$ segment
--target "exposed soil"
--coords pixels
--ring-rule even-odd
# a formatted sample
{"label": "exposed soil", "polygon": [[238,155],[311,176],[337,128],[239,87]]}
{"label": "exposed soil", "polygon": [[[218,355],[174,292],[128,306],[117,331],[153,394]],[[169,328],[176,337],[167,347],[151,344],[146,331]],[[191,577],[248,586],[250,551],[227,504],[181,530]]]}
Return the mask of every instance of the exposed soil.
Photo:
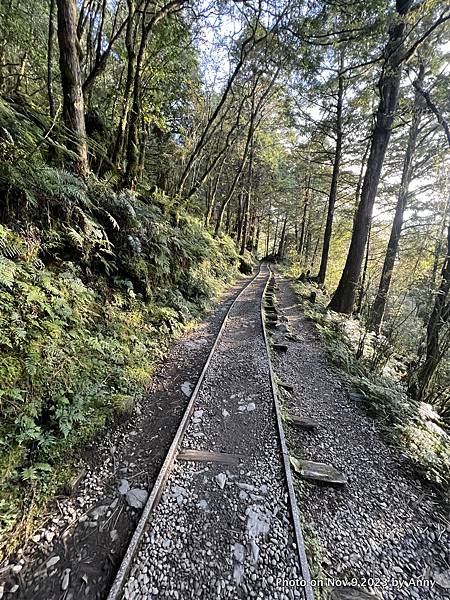
{"label": "exposed soil", "polygon": [[145,399],[139,402],[127,420],[103,432],[82,454],[86,467],[86,472],[72,495],[58,498],[50,509],[46,524],[9,562],[2,565],[1,575],[6,579],[5,592],[15,591],[13,597],[19,600],[70,600],[82,598],[99,600],[105,598],[135,527],[141,510],[129,506],[125,496],[117,491],[121,480],[126,480],[132,489],[150,490],[155,480],[182,416],[188,401],[189,385],[193,388],[211,348],[226,312],[236,296],[248,281],[248,277],[242,279],[226,292],[216,307],[201,323],[172,345],[165,360],[159,365],[152,379]]}

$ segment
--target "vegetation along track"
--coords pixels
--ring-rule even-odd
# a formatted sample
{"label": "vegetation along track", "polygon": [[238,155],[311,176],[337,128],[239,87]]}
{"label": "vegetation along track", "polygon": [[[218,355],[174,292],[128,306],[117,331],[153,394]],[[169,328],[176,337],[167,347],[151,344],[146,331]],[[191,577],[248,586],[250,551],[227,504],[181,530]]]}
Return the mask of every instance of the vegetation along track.
{"label": "vegetation along track", "polygon": [[[156,598],[201,598],[208,599],[269,598],[274,600],[300,597],[310,600],[312,594],[276,393],[262,311],[262,300],[271,278],[270,268],[262,263],[257,274],[241,292],[230,307],[192,395],[185,413],[110,592],[108,600]],[[285,583],[292,578],[304,580],[305,587],[289,588]]]}

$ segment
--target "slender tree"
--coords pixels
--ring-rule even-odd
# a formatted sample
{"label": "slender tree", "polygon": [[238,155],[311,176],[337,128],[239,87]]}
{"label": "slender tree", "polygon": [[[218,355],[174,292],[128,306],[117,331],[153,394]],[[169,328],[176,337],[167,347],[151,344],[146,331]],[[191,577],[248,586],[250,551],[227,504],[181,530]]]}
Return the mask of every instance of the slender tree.
{"label": "slender tree", "polygon": [[354,304],[356,291],[363,261],[371,217],[385,155],[390,137],[398,100],[404,54],[403,44],[406,26],[406,19],[413,3],[412,0],[396,0],[396,13],[389,32],[389,40],[384,51],[384,60],[378,86],[380,97],[376,117],[375,126],[372,134],[370,151],[359,203],[355,219],[351,241],[344,269],[336,291],[329,305],[330,309],[347,314],[352,312]]}
{"label": "slender tree", "polygon": [[79,55],[79,43],[77,33],[77,11],[76,0],[57,0],[58,16],[58,37],[60,53],[60,62],[61,80],[63,95],[63,119],[71,137],[71,144],[77,156],[75,168],[82,176],[86,176],[89,170],[84,107],[84,99],[83,95]]}
{"label": "slender tree", "polygon": [[328,263],[329,251],[332,233],[334,212],[337,195],[338,183],[342,153],[343,129],[342,123],[343,119],[344,81],[343,69],[344,65],[344,53],[341,48],[338,78],[338,89],[336,107],[336,124],[335,128],[336,140],[334,160],[329,196],[328,201],[327,214],[323,242],[321,260],[319,270],[317,277],[317,282],[322,286],[325,282],[326,274]]}
{"label": "slender tree", "polygon": [[[404,218],[404,214],[408,200],[409,188],[413,173],[413,160],[416,147],[418,134],[422,111],[423,103],[421,93],[416,89],[414,96],[412,120],[410,125],[407,145],[404,158],[402,174],[394,218],[383,266],[378,291],[371,310],[368,327],[377,333],[380,331],[390,287],[393,271],[398,249]],[[421,60],[417,80],[419,86],[423,83],[425,68]]]}

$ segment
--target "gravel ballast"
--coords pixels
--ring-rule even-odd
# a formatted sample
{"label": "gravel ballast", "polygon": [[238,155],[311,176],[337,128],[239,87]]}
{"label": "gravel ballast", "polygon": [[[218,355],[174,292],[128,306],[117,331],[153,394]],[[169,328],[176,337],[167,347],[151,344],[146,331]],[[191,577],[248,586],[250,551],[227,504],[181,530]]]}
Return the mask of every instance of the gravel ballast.
{"label": "gravel ballast", "polygon": [[348,394],[331,367],[314,328],[300,311],[297,298],[289,282],[278,274],[278,309],[287,318],[292,335],[286,340],[288,352],[276,356],[274,366],[278,377],[293,386],[292,393],[283,393],[284,407],[288,412],[315,419],[318,428],[310,431],[288,426],[289,450],[299,458],[331,464],[348,477],[348,483],[340,489],[307,482],[302,483],[298,501],[304,520],[313,525],[319,539],[329,558],[325,571],[327,575],[340,581],[353,579],[353,585],[365,588],[377,597],[387,600],[441,600],[450,598],[450,541],[449,526],[427,489],[416,479],[398,450],[383,440],[374,423]]}
{"label": "gravel ballast", "polygon": [[269,364],[264,342],[260,317],[260,300],[267,277],[267,267],[263,266],[261,273],[238,300],[231,313],[196,399],[195,408],[182,443],[182,450],[213,451],[235,456],[234,464],[203,461],[176,461],[159,504],[153,514],[125,585],[123,597],[128,600],[163,598],[237,599],[260,598],[275,600],[285,600],[302,597],[301,588],[289,589],[281,581],[300,578],[298,560],[276,425],[274,405],[269,376]]}

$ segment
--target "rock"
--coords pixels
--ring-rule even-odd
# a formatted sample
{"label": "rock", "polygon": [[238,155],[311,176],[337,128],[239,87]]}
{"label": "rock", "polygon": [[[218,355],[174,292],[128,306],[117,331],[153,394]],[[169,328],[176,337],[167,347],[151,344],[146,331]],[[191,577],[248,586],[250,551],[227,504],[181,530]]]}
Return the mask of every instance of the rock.
{"label": "rock", "polygon": [[233,571],[233,578],[236,584],[236,585],[240,585],[242,578],[244,574],[244,568],[242,564],[240,563],[235,563]]}
{"label": "rock", "polygon": [[125,495],[130,489],[130,485],[128,481],[124,479],[121,479],[120,482],[118,489],[118,490],[121,495]]}
{"label": "rock", "polygon": [[348,395],[351,400],[356,402],[360,402],[365,400],[365,396],[362,394],[354,392],[349,392]]}
{"label": "rock", "polygon": [[206,500],[204,498],[197,503],[197,507],[203,510],[205,510],[207,508],[208,504]]}
{"label": "rock", "polygon": [[253,506],[248,508],[246,512],[247,518],[247,529],[249,537],[255,539],[260,535],[264,535],[268,533],[270,528],[270,516],[266,513],[258,506]]}
{"label": "rock", "polygon": [[66,591],[68,588],[70,580],[70,574],[71,570],[68,568],[64,570],[61,586],[62,591]]}
{"label": "rock", "polygon": [[235,560],[241,563],[245,562],[244,561],[245,550],[243,545],[237,542],[233,546],[233,556]]}
{"label": "rock", "polygon": [[295,415],[288,414],[287,419],[289,423],[300,428],[308,430],[313,430],[317,428],[317,422],[312,419],[308,417],[303,417]]}
{"label": "rock", "polygon": [[276,328],[277,332],[282,333],[290,333],[290,329],[288,325],[285,323],[280,323],[280,324],[276,326]]}
{"label": "rock", "polygon": [[254,540],[251,540],[250,544],[252,556],[252,560],[256,563],[258,561],[260,549],[259,547]]}
{"label": "rock", "polygon": [[435,573],[434,578],[435,581],[441,588],[446,589],[450,589],[450,569],[448,569],[440,573]]}
{"label": "rock", "polygon": [[119,538],[117,530],[113,530],[111,531],[110,532],[110,537],[112,542],[114,542]]}
{"label": "rock", "polygon": [[222,412],[222,416],[225,417],[225,418],[230,416],[230,413],[225,409],[223,409]]}
{"label": "rock", "polygon": [[286,382],[281,380],[278,380],[278,385],[284,389],[289,392],[293,392],[294,388],[292,384]]}
{"label": "rock", "polygon": [[90,513],[90,517],[95,520],[99,519],[101,517],[105,516],[110,506],[106,505],[100,505],[92,510]]}
{"label": "rock", "polygon": [[340,588],[334,588],[331,594],[331,600],[378,600],[377,597],[359,588],[355,587],[344,587]]}
{"label": "rock", "polygon": [[220,488],[220,489],[224,489],[226,481],[226,474],[224,473],[219,473],[219,474],[215,476],[215,479]]}
{"label": "rock", "polygon": [[46,564],[47,569],[49,569],[58,563],[60,559],[60,557],[61,556],[57,555],[49,559]]}
{"label": "rock", "polygon": [[148,491],[138,488],[134,488],[129,490],[126,494],[126,500],[129,506],[138,509],[142,509],[147,501],[148,495]]}
{"label": "rock", "polygon": [[278,352],[287,352],[288,348],[289,347],[285,344],[279,343],[275,343],[273,344],[272,345],[272,349]]}
{"label": "rock", "polygon": [[54,533],[50,531],[46,531],[44,535],[48,543],[51,543],[53,540],[55,535]]}
{"label": "rock", "polygon": [[245,491],[247,492],[251,492],[255,491],[255,487],[253,485],[239,482],[236,483],[236,484],[240,489]]}
{"label": "rock", "polygon": [[22,570],[23,566],[24,565],[18,564],[14,565],[13,564],[12,569],[13,573],[17,574]]}
{"label": "rock", "polygon": [[334,468],[333,466],[322,463],[304,460],[300,460],[291,456],[290,461],[293,468],[296,473],[305,479],[327,483],[343,485],[347,483],[347,477]]}
{"label": "rock", "polygon": [[250,412],[256,409],[256,406],[254,402],[251,402],[247,404],[246,408],[247,412]]}
{"label": "rock", "polygon": [[9,591],[10,594],[13,594],[17,592],[19,588],[19,585],[15,584]]}
{"label": "rock", "polygon": [[180,387],[181,391],[188,397],[190,397],[192,394],[193,388],[192,384],[188,381],[185,381]]}

